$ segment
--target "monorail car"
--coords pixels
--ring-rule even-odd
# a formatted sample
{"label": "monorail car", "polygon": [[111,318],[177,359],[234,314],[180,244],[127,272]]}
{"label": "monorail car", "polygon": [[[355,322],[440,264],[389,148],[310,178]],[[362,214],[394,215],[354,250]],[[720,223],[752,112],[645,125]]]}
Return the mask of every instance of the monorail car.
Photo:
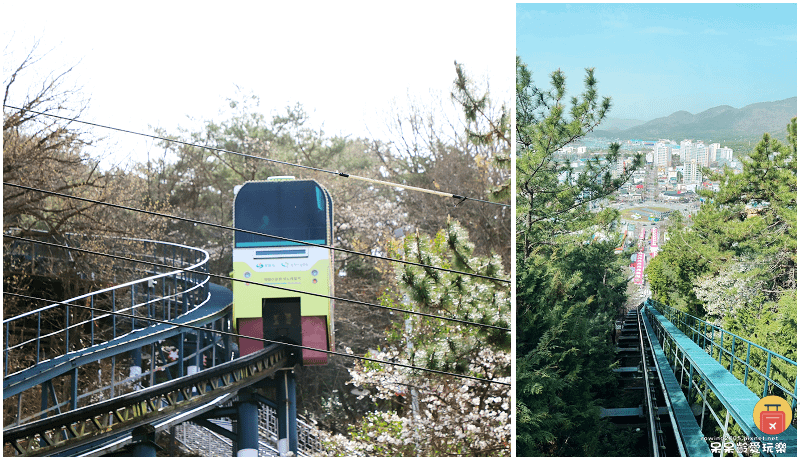
{"label": "monorail car", "polygon": [[[235,188],[233,212],[234,233],[233,256],[233,314],[235,329],[243,335],[287,342],[333,352],[334,342],[333,316],[334,300],[304,293],[334,296],[333,269],[333,250],[307,244],[333,245],[333,209],[330,194],[315,180],[298,180],[290,176],[281,176],[262,181],[251,181]],[[328,354],[320,351],[303,349],[301,362],[305,365],[327,365]],[[239,338],[240,355],[250,354],[265,347],[263,341]],[[304,294],[254,284],[252,282],[293,289]],[[238,230],[246,230],[271,236],[258,235]],[[289,238],[300,242],[292,242],[273,237]]]}

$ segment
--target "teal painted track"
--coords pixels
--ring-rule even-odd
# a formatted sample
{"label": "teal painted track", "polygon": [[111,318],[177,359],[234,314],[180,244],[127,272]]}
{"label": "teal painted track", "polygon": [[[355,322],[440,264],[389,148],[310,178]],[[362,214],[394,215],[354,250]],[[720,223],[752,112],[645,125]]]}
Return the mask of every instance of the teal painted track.
{"label": "teal painted track", "polygon": [[[793,457],[797,457],[797,429],[791,426],[785,431],[778,435],[766,435],[758,429],[753,418],[755,406],[761,398],[754,393],[726,368],[682,332],[648,302],[644,308],[656,329],[662,329],[689,363],[694,370],[725,407],[729,415],[750,440],[758,440],[762,445],[767,443],[774,446],[784,442],[786,448],[784,452],[761,452],[762,455],[771,455]],[[667,369],[662,369],[666,373],[672,373],[665,353]],[[659,360],[659,368],[663,362]]]}
{"label": "teal painted track", "polygon": [[713,454],[695,418],[688,401],[672,371],[667,357],[659,343],[654,331],[647,317],[642,315],[643,324],[650,340],[663,386],[666,391],[673,418],[682,441],[685,454],[691,457],[709,457]]}

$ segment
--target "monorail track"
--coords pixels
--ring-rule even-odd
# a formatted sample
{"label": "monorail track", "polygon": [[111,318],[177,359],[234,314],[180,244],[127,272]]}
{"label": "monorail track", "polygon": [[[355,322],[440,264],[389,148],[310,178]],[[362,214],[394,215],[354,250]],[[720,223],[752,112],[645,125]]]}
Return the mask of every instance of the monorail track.
{"label": "monorail track", "polygon": [[237,391],[270,376],[287,365],[288,354],[284,346],[270,345],[263,350],[193,375],[186,376],[160,385],[28,424],[3,430],[4,444],[10,445],[21,455],[39,456],[80,455],[81,449],[106,453],[120,438],[129,440],[132,430],[147,423],[155,424],[167,422],[171,425],[182,422],[201,411],[215,408],[224,398],[232,396]]}
{"label": "monorail track", "polygon": [[625,388],[629,391],[641,394],[641,404],[638,408],[606,410],[607,416],[630,416],[635,414],[642,425],[646,428],[648,450],[651,456],[657,457],[672,456],[688,456],[684,446],[665,382],[670,377],[659,368],[656,350],[658,343],[651,342],[651,336],[648,332],[649,327],[647,320],[638,308],[627,312],[618,341],[618,354],[621,365],[617,370],[620,376],[626,383]]}

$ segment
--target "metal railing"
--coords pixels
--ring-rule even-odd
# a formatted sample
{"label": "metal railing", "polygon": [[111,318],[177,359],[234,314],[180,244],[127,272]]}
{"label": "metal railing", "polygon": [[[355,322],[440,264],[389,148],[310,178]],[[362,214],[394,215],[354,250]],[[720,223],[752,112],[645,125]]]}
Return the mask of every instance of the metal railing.
{"label": "metal railing", "polygon": [[[4,270],[41,285],[58,277],[62,291],[65,284],[73,283],[80,289],[113,284],[120,278],[136,280],[107,287],[38,308],[29,306],[35,301],[22,297],[4,296],[4,312],[19,313],[3,321],[4,391],[7,381],[18,380],[57,364],[58,360],[75,359],[110,342],[123,342],[127,335],[156,324],[155,320],[170,321],[193,310],[209,299],[209,276],[187,270],[206,272],[209,255],[203,250],[177,244],[138,239],[91,237],[71,235],[56,246],[49,239],[38,242],[15,240],[4,244]],[[214,356],[222,337],[207,337],[198,333],[191,336],[195,345],[184,351],[184,336],[171,348],[166,344],[155,342],[145,346],[139,362],[129,356],[131,351],[105,353],[93,364],[74,369],[40,385],[4,393],[4,428],[69,410],[155,384],[159,374],[171,378],[185,374],[185,366],[194,364],[196,370],[203,367],[202,356],[219,362],[221,357]],[[120,255],[139,262],[105,258],[69,250],[64,247],[96,248],[107,254]],[[16,396],[17,406],[15,415],[8,410],[9,396]],[[30,407],[41,407],[39,411],[32,412]],[[78,388],[88,390],[78,395]],[[28,294],[22,290],[11,294]],[[221,330],[227,325],[216,325]]]}
{"label": "metal railing", "polygon": [[[94,238],[71,234],[68,240],[35,242],[15,240],[4,245],[4,269],[30,278],[72,280],[82,289],[111,280],[98,290],[38,308],[18,304],[10,310],[14,316],[3,320],[4,398],[4,434],[88,411],[90,407],[118,401],[162,387],[169,381],[228,362],[235,353],[227,333],[231,328],[230,306],[215,314],[197,309],[193,326],[204,326],[209,330],[157,327],[158,320],[177,322],[210,299],[209,276],[198,272],[207,272],[208,252],[181,245],[147,240]],[[64,447],[76,430],[46,427],[43,432],[4,446],[4,455]],[[259,412],[260,455],[277,455],[277,415],[272,407],[262,405]],[[298,456],[314,456],[324,452],[318,430],[298,419]],[[70,251],[72,247],[95,249],[103,253],[124,256],[127,260],[110,262],[100,256],[92,258],[78,251]],[[224,449],[232,443],[194,424],[192,429],[206,431],[205,440]],[[106,431],[119,421],[110,416],[94,420],[97,430]],[[168,407],[193,392],[186,390],[171,403],[165,395],[153,411]],[[136,280],[112,286],[118,278]],[[73,420],[81,427],[76,431],[92,431]],[[49,372],[47,377],[36,376],[42,371]]]}
{"label": "metal railing", "polygon": [[[214,432],[191,422],[187,422],[177,427],[177,437],[188,449],[207,457],[230,457],[236,454],[233,449],[233,441]],[[279,456],[278,443],[278,417],[276,409],[265,404],[259,403],[258,417],[259,443],[259,457],[274,457]],[[326,453],[323,447],[319,430],[299,416],[297,420],[298,450],[296,456],[307,457],[324,455]],[[213,422],[232,431],[232,420],[228,418],[221,418]],[[230,406],[231,402],[225,405]]]}
{"label": "metal railing", "polygon": [[[721,386],[714,380],[720,377],[719,373],[708,376],[709,370],[698,364],[696,355],[679,344],[672,331],[668,331],[656,315],[669,322],[730,373],[730,378],[745,383],[744,371],[731,372],[730,359],[746,367],[750,377],[747,387],[753,398],[763,391],[762,386],[753,376],[759,376],[767,381],[769,394],[776,394],[796,404],[796,393],[788,392],[776,382],[775,369],[763,369],[746,359],[754,355],[753,350],[764,350],[774,355],[776,361],[780,359],[797,368],[794,362],[733,334],[738,342],[751,344],[745,354],[745,359],[740,359],[735,345],[726,351],[724,335],[716,335],[723,331],[726,335],[730,333],[716,327],[716,334],[711,327],[703,328],[703,323],[710,324],[662,304],[658,305],[651,299],[647,300],[645,312],[652,324],[656,336],[670,362],[672,370],[692,407],[703,435],[709,439],[712,453],[741,456],[748,455],[768,456],[785,453],[790,446],[786,439],[770,439],[759,432],[753,422],[752,405],[745,410],[729,399],[731,395],[738,397],[741,393],[736,390],[726,395],[724,389],[730,386]],[[664,314],[673,311],[671,315]]]}
{"label": "metal railing", "polygon": [[762,398],[769,395],[777,395],[790,402],[793,410],[797,408],[797,363],[762,346],[743,338],[707,321],[695,317],[659,302],[650,300],[652,306],[683,332],[688,337],[726,368],[756,394],[760,394]]}
{"label": "metal railing", "polygon": [[[645,340],[650,338],[645,334],[642,319],[640,311],[637,317],[637,322],[642,373],[644,385],[644,395],[645,403],[643,409],[647,410],[648,427],[648,431],[650,438],[650,449],[652,456],[657,457],[665,456],[665,444],[663,440],[663,431],[660,426],[660,420],[658,420],[655,393],[655,387],[651,386],[651,368],[646,351]],[[652,381],[652,385],[656,383]]]}
{"label": "metal railing", "polygon": [[186,416],[181,412],[209,404],[213,407],[229,398],[239,390],[274,374],[287,364],[288,354],[285,348],[279,345],[271,345],[263,350],[198,373],[173,380],[121,397],[114,398],[72,411],[20,426],[4,429],[4,454],[9,455],[15,452],[25,455],[68,455],[85,452],[87,447],[99,453],[108,451],[114,446],[107,446],[99,449],[91,445],[104,436],[114,436],[144,423],[165,422]]}

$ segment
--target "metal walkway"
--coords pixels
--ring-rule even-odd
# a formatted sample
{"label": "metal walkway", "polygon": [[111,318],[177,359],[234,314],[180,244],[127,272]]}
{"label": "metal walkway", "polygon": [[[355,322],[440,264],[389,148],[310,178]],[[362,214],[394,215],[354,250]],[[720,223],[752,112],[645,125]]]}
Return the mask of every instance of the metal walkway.
{"label": "metal walkway", "polygon": [[[778,355],[766,353],[766,369],[760,369],[751,362],[756,344],[746,345],[747,341],[717,328],[720,334],[708,336],[704,330],[695,326],[688,329],[695,337],[688,336],[655,307],[666,311],[675,318],[679,318],[666,305],[659,305],[648,299],[642,309],[647,322],[647,330],[657,357],[658,367],[671,400],[673,413],[681,432],[688,455],[702,455],[705,451],[701,445],[710,446],[711,453],[728,455],[797,456],[797,429],[792,426],[779,435],[767,435],[758,429],[753,418],[755,407],[763,395],[774,394],[784,397],[796,410],[796,363]],[[754,377],[761,376],[764,381],[762,396],[758,395],[746,385],[749,374],[750,386],[754,386]],[[694,415],[699,409],[700,415],[699,426]],[[738,377],[731,372],[734,368],[742,376]],[[746,367],[740,373],[738,364]],[[761,383],[755,382],[755,386],[762,388]],[[747,359],[741,359],[738,355],[745,355]],[[781,375],[775,372],[781,370]]]}
{"label": "metal walkway", "polygon": [[22,455],[61,455],[74,456],[89,452],[94,456],[114,451],[131,442],[131,433],[138,427],[149,424],[160,430],[192,419],[208,411],[216,409],[234,396],[236,392],[274,374],[286,365],[287,355],[284,347],[273,345],[261,351],[215,367],[143,390],[21,426],[3,430],[4,443],[10,444]]}

